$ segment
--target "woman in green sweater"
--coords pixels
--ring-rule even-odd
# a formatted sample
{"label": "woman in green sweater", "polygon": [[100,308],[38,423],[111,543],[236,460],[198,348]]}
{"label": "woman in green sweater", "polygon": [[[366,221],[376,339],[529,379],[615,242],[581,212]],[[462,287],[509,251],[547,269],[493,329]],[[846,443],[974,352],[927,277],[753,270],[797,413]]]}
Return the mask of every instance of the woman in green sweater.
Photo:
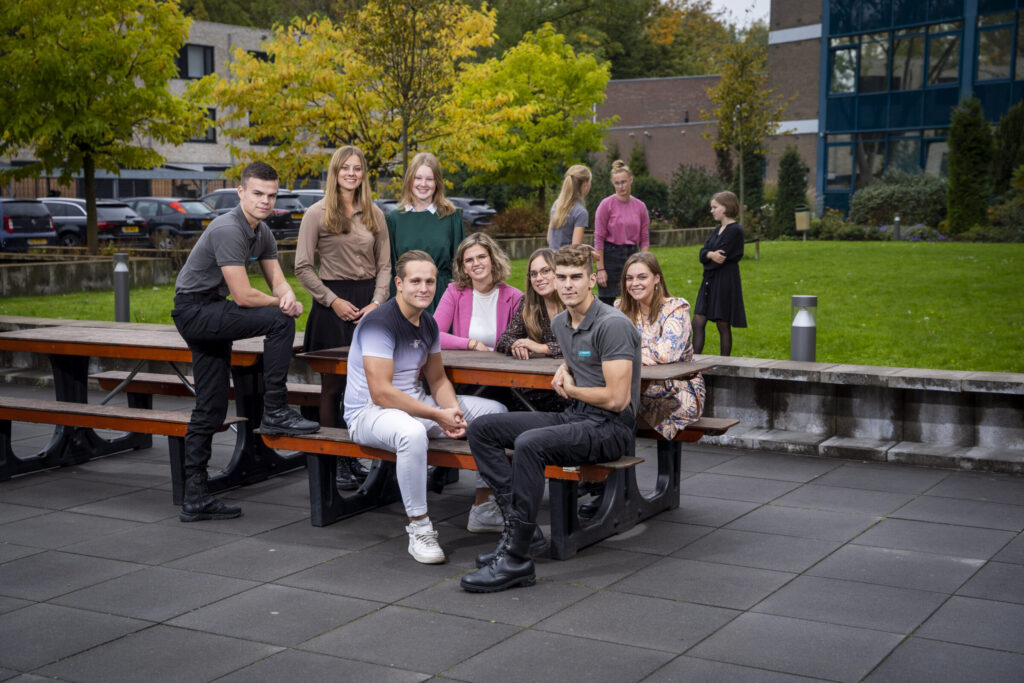
{"label": "woman in green sweater", "polygon": [[437,268],[437,287],[433,303],[427,310],[432,314],[452,278],[456,249],[466,236],[461,214],[445,197],[442,172],[437,158],[431,153],[423,152],[416,155],[406,170],[398,208],[390,212],[386,218],[390,241],[392,272],[391,294],[394,295],[394,266],[399,257],[407,251],[416,249],[424,251],[432,257]]}

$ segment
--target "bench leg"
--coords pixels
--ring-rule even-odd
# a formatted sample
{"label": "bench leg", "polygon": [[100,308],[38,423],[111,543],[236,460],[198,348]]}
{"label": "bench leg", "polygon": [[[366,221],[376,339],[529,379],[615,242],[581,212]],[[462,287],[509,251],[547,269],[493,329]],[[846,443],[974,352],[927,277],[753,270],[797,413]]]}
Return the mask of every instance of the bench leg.
{"label": "bench leg", "polygon": [[318,454],[307,454],[307,466],[310,490],[311,524],[318,527],[326,526],[342,519],[402,500],[396,479],[394,463],[376,460],[360,490],[344,495],[338,490],[335,481],[337,456]]}
{"label": "bench leg", "polygon": [[0,481],[5,481],[16,475],[43,469],[55,468],[62,464],[63,443],[68,437],[67,427],[58,427],[48,446],[38,453],[25,457],[19,457],[14,453],[12,439],[12,422],[8,420],[0,420]]}
{"label": "bench leg", "polygon": [[577,482],[549,479],[549,494],[551,517],[551,558],[562,560],[570,558],[579,550],[615,534],[623,532],[635,526],[640,517],[634,500],[639,496],[635,489],[635,472],[631,469],[614,471],[606,481],[600,508],[591,520],[583,520],[578,516]]}
{"label": "bench leg", "polygon": [[183,497],[185,474],[185,452],[184,437],[177,437],[169,436],[168,439],[170,463],[172,482],[172,501],[174,505],[179,506],[183,505]]}

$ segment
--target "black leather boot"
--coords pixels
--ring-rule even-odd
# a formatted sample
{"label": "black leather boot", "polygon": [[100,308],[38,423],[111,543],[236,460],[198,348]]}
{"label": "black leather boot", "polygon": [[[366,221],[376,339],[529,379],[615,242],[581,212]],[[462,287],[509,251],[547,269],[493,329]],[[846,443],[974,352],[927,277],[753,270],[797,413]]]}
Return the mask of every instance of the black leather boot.
{"label": "black leather boot", "polygon": [[531,586],[536,581],[534,563],[530,555],[530,547],[537,525],[533,523],[527,523],[513,516],[507,521],[508,539],[504,547],[500,547],[492,561],[486,566],[462,577],[459,585],[466,591],[483,593],[496,592],[519,586]]}
{"label": "black leather boot", "polygon": [[210,495],[207,485],[208,474],[204,471],[188,474],[185,483],[183,505],[179,516],[180,522],[192,522],[206,520],[230,519],[239,517],[242,513],[240,507],[228,505]]}
{"label": "black leather boot", "polygon": [[277,409],[265,408],[260,427],[261,433],[275,435],[299,435],[315,433],[320,429],[319,423],[304,418],[294,409],[285,406]]}
{"label": "black leather boot", "polygon": [[[481,568],[489,564],[500,550],[506,546],[508,540],[509,530],[508,522],[506,521],[505,528],[499,540],[498,546],[494,550],[477,555],[475,562],[477,567]],[[535,525],[535,530],[531,540],[529,550],[531,557],[543,555],[547,550],[548,543],[539,525]]]}
{"label": "black leather boot", "polygon": [[342,491],[350,491],[358,489],[366,478],[368,471],[361,464],[358,460],[346,457],[340,457],[337,459],[336,482],[337,488]]}

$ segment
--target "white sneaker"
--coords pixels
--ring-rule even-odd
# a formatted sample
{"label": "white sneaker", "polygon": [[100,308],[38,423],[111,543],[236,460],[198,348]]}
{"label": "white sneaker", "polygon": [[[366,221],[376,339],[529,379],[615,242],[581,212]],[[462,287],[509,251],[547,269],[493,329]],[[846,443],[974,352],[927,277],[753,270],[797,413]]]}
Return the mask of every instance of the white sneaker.
{"label": "white sneaker", "polygon": [[429,521],[424,525],[411,524],[405,527],[409,537],[408,553],[418,562],[428,564],[445,563],[445,555],[438,542],[438,532],[434,530],[432,525]]}
{"label": "white sneaker", "polygon": [[467,530],[473,533],[500,532],[504,531],[504,519],[500,508],[492,498],[486,502],[478,505],[474,504],[471,508],[467,525]]}

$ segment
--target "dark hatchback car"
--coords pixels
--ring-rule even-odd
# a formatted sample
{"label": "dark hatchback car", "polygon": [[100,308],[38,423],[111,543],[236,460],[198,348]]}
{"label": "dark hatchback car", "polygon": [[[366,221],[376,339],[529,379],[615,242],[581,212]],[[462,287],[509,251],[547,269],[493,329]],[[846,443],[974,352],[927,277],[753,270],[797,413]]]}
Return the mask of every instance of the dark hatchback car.
{"label": "dark hatchback car", "polygon": [[43,203],[32,199],[6,198],[0,200],[0,251],[27,251],[29,247],[54,245],[58,243],[52,216]]}
{"label": "dark hatchback car", "polygon": [[490,225],[492,219],[496,212],[484,199],[456,197],[447,198],[461,211],[467,233],[480,230]]}
{"label": "dark hatchback car", "polygon": [[165,197],[135,197],[124,201],[147,221],[151,241],[154,247],[162,249],[171,249],[182,240],[198,237],[214,218],[218,215],[208,204],[197,199]]}
{"label": "dark hatchback car", "polygon": [[[119,241],[137,244],[150,242],[147,222],[126,203],[114,200],[97,200],[97,235],[99,242]],[[57,197],[40,198],[54,217],[54,221],[60,244],[67,246],[78,246],[86,244],[86,203],[85,199]]]}
{"label": "dark hatchback car", "polygon": [[[298,235],[300,224],[306,208],[300,200],[299,195],[292,192],[282,190],[278,194],[275,204],[274,211],[265,221],[277,240],[292,238]],[[225,213],[239,204],[240,198],[236,189],[228,188],[213,191],[199,198],[211,206],[219,214]]]}

